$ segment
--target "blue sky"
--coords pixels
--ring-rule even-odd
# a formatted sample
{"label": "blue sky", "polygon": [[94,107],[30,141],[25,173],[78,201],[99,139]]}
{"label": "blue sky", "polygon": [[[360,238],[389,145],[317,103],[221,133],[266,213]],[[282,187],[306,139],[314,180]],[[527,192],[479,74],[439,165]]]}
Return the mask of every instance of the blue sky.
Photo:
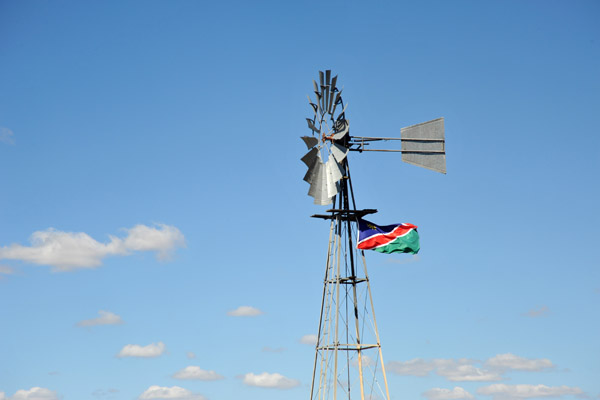
{"label": "blue sky", "polygon": [[398,136],[402,127],[443,116],[446,122],[447,176],[402,163],[398,154],[350,154],[351,170],[358,206],[380,210],[372,219],[376,223],[412,222],[420,227],[421,251],[418,256],[366,254],[392,399],[461,400],[600,397],[600,258],[598,254],[600,139],[596,121],[600,103],[600,3],[592,1],[316,2],[0,1],[0,271],[0,399],[307,399],[315,347],[305,343],[317,330],[329,226],[308,216],[326,209],[311,203],[300,157],[307,151],[299,137],[308,133],[304,119],[311,114],[306,99],[319,70],[332,69],[344,88],[352,134],[359,136]]}

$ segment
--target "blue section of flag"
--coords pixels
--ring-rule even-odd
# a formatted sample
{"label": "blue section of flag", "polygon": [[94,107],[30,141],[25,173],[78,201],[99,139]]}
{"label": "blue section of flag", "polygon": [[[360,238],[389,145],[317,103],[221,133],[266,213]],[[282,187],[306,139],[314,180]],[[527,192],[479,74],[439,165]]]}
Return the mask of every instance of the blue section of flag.
{"label": "blue section of flag", "polygon": [[363,241],[371,236],[378,234],[386,234],[391,233],[394,229],[403,224],[395,224],[383,226],[379,226],[363,219],[358,219],[359,233],[359,242]]}

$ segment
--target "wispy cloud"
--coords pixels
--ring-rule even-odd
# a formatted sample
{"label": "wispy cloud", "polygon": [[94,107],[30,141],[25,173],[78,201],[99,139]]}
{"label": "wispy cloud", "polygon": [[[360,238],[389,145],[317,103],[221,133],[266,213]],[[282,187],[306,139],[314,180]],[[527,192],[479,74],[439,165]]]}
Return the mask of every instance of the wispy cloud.
{"label": "wispy cloud", "polygon": [[425,397],[430,400],[451,400],[468,399],[472,399],[475,397],[473,395],[461,387],[454,387],[453,389],[437,388],[433,388],[421,394]]}
{"label": "wispy cloud", "polygon": [[11,145],[15,143],[14,134],[11,130],[5,127],[0,127],[0,142],[8,144],[12,144]]}
{"label": "wispy cloud", "polygon": [[117,355],[118,358],[131,357],[135,357],[148,358],[157,357],[163,354],[166,348],[163,342],[159,342],[157,343],[153,343],[146,346],[143,346],[132,344],[125,345]]}
{"label": "wispy cloud", "polygon": [[[3,275],[10,275],[14,274],[14,269],[8,266],[2,265],[0,265],[0,279],[4,278],[3,277]],[[1,400],[1,397],[0,399]]]}
{"label": "wispy cloud", "polygon": [[211,381],[224,379],[225,377],[211,370],[204,370],[197,366],[188,366],[177,372],[171,376],[176,379],[188,380],[192,380]]}
{"label": "wispy cloud", "polygon": [[196,354],[195,353],[190,351],[186,353],[186,357],[189,359],[194,359],[196,358]]}
{"label": "wispy cloud", "polygon": [[473,365],[472,360],[461,359],[457,360],[436,360],[438,363],[436,371],[437,374],[444,377],[449,380],[455,382],[459,381],[462,382],[468,381],[475,382],[482,382],[497,381],[502,379],[500,374],[495,371],[482,369]]}
{"label": "wispy cloud", "polygon": [[232,310],[227,312],[227,315],[237,317],[250,317],[257,316],[262,314],[264,313],[260,310],[256,308],[249,306],[241,306],[234,310]]}
{"label": "wispy cloud", "polygon": [[413,255],[412,257],[408,258],[396,259],[398,258],[391,258],[391,257],[386,260],[386,263],[401,264],[406,264],[418,262],[420,261],[420,259],[418,255]]}
{"label": "wispy cloud", "polygon": [[28,390],[19,390],[12,396],[7,397],[4,392],[0,392],[0,400],[59,400],[56,392],[46,388],[37,387],[33,387]]}
{"label": "wispy cloud", "polygon": [[521,371],[541,371],[541,370],[555,367],[553,363],[548,359],[530,359],[518,356],[510,353],[496,355],[483,362],[466,358],[456,359],[435,359],[427,360],[418,358],[407,361],[390,361],[387,367],[390,372],[400,375],[421,376],[427,376],[432,372],[449,380],[455,382],[489,382],[502,380],[504,374],[512,370]]}
{"label": "wispy cloud", "polygon": [[[362,367],[371,367],[376,365],[377,364],[377,360],[367,355],[362,355],[361,358]],[[351,365],[357,369],[359,365],[358,358],[355,358],[355,359],[351,361]]]}
{"label": "wispy cloud", "polygon": [[392,361],[388,362],[387,370],[398,375],[411,376],[427,376],[431,371],[435,370],[436,366],[434,362],[418,358],[406,361]]}
{"label": "wispy cloud", "polygon": [[300,385],[300,382],[296,380],[284,377],[284,376],[278,373],[270,373],[265,372],[258,374],[248,373],[242,376],[243,382],[245,385],[265,388],[284,389],[289,389]]}
{"label": "wispy cloud", "polygon": [[92,396],[100,398],[107,398],[112,399],[119,391],[118,389],[110,388],[106,390],[102,389],[97,389],[92,392]]}
{"label": "wispy cloud", "polygon": [[318,338],[316,334],[308,334],[303,336],[299,339],[299,341],[300,343],[309,345],[316,346],[318,339]]}
{"label": "wispy cloud", "polygon": [[205,400],[205,397],[201,395],[193,393],[189,390],[177,386],[167,387],[163,387],[155,385],[151,386],[139,396],[138,400],[152,400],[156,399],[173,400]]}
{"label": "wispy cloud", "polygon": [[50,265],[57,271],[65,271],[83,268],[94,268],[100,266],[104,258],[108,256],[123,256],[128,255],[135,251],[155,251],[158,259],[165,260],[176,248],[185,246],[185,240],[183,235],[176,227],[162,224],[158,224],[154,226],[137,225],[130,229],[124,229],[127,235],[123,238],[109,236],[109,241],[105,243],[99,242],[83,232],[64,232],[50,228],[44,231],[35,231],[30,238],[31,246],[16,244],[0,247],[0,259],[11,259],[41,265]]}
{"label": "wispy cloud", "polygon": [[280,353],[285,351],[286,349],[283,347],[276,348],[272,348],[268,346],[266,346],[262,348],[262,352],[275,353]]}
{"label": "wispy cloud", "polygon": [[498,372],[486,370],[476,367],[473,360],[465,359],[460,359],[456,360],[450,359],[436,359],[430,360],[414,359],[404,362],[394,361],[388,362],[388,369],[393,373],[400,375],[426,376],[433,371],[438,375],[442,376],[451,381],[496,381],[502,379]]}
{"label": "wispy cloud", "polygon": [[485,364],[489,367],[504,370],[538,371],[555,367],[553,363],[548,359],[529,359],[522,357],[520,357],[510,353],[500,354],[487,360]]}
{"label": "wispy cloud", "polygon": [[532,309],[522,315],[532,318],[541,317],[546,315],[550,312],[548,307],[544,305],[536,309]]}
{"label": "wispy cloud", "polygon": [[559,386],[551,387],[544,385],[538,385],[520,384],[516,385],[496,384],[495,384],[477,389],[477,394],[487,395],[491,395],[494,400],[511,400],[542,397],[559,397],[569,395],[584,395],[584,393],[579,387]]}
{"label": "wispy cloud", "polygon": [[81,321],[77,323],[77,326],[82,327],[88,327],[100,325],[112,325],[123,324],[124,322],[120,316],[111,312],[101,310],[98,312],[100,316],[96,318]]}

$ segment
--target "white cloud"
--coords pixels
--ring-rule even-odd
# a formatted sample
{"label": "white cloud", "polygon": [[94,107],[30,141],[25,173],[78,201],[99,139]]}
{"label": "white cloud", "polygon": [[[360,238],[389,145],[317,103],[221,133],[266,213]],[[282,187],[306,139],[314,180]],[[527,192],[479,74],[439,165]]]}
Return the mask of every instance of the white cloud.
{"label": "white cloud", "polygon": [[267,388],[285,389],[289,389],[300,385],[300,382],[296,380],[287,378],[282,375],[278,373],[271,373],[263,372],[263,373],[256,375],[252,373],[248,373],[243,376],[243,383],[247,385],[252,386]]}
{"label": "white cloud", "polygon": [[501,379],[499,372],[482,369],[473,365],[475,361],[467,359],[460,359],[456,360],[450,359],[441,359],[425,360],[418,358],[404,362],[392,361],[388,363],[388,370],[399,375],[426,376],[433,371],[437,374],[446,378],[451,381],[496,381]]}
{"label": "white cloud", "polygon": [[115,325],[124,323],[121,317],[111,312],[101,310],[98,312],[100,316],[96,318],[81,321],[77,323],[77,326],[83,327],[87,327],[99,325]]}
{"label": "white cloud", "polygon": [[238,317],[242,316],[246,317],[247,316],[257,316],[262,314],[264,313],[260,310],[256,308],[249,306],[241,306],[234,310],[232,310],[227,312],[227,315],[232,316]]}
{"label": "white cloud", "polygon": [[5,393],[0,391],[0,400],[6,400],[8,399],[5,394]]}
{"label": "white cloud", "polygon": [[549,313],[549,308],[546,306],[542,306],[537,309],[532,309],[522,315],[533,318],[544,316]]}
{"label": "white cloud", "polygon": [[210,381],[224,379],[224,377],[214,371],[210,370],[204,370],[197,366],[188,366],[177,372],[171,377],[178,379]]}
{"label": "white cloud", "polygon": [[165,399],[172,400],[205,400],[205,397],[198,394],[195,394],[188,390],[177,386],[167,387],[162,387],[155,385],[151,386],[139,396],[139,400]]}
{"label": "white cloud", "polygon": [[299,342],[303,344],[307,344],[309,345],[316,346],[318,339],[317,335],[313,334],[303,335],[299,340]]}
{"label": "white cloud", "polygon": [[514,400],[541,397],[558,397],[568,395],[583,395],[584,393],[580,388],[565,386],[550,387],[543,385],[538,385],[520,384],[516,385],[495,384],[477,389],[477,394],[490,395],[496,400]]}
{"label": "white cloud", "polygon": [[399,375],[422,376],[426,376],[437,367],[431,362],[418,358],[403,362],[401,361],[390,361],[388,364],[388,370],[394,373]]}
{"label": "white cloud", "polygon": [[0,142],[3,142],[9,144],[13,144],[15,143],[14,136],[13,132],[9,129],[5,127],[0,127]]}
{"label": "white cloud", "polygon": [[159,259],[164,259],[178,247],[185,247],[185,240],[183,235],[176,227],[161,224],[152,227],[141,225],[137,225],[130,229],[125,229],[128,235],[124,238],[109,236],[109,242],[105,243],[99,242],[83,232],[64,232],[50,228],[44,231],[35,231],[30,238],[31,246],[25,246],[18,244],[0,247],[0,259],[13,259],[40,265],[51,265],[54,270],[65,271],[81,268],[94,268],[101,265],[104,257],[117,255],[124,256],[134,251],[155,251]]}
{"label": "white cloud", "polygon": [[45,388],[37,387],[33,387],[28,390],[18,390],[13,396],[7,397],[2,391],[1,394],[0,399],[13,400],[58,400],[57,394],[53,391]]}
{"label": "white cloud", "polygon": [[555,367],[549,359],[529,359],[522,357],[520,357],[510,353],[500,354],[487,360],[485,364],[491,367],[501,369],[507,369],[527,371],[540,371],[547,368],[551,368]]}
{"label": "white cloud", "polygon": [[139,251],[153,251],[157,252],[157,257],[161,260],[167,259],[171,254],[175,248],[185,246],[185,240],[183,234],[175,227],[162,224],[157,227],[151,227],[139,224],[130,229],[126,230],[128,234],[124,240],[124,245],[128,250]]}
{"label": "white cloud", "polygon": [[190,351],[186,353],[186,357],[189,359],[194,359],[196,358],[196,354],[195,353]]}
{"label": "white cloud", "polygon": [[475,397],[473,395],[461,387],[454,387],[453,389],[437,388],[433,388],[423,393],[423,396],[431,400],[449,400],[468,399],[472,399]]}
{"label": "white cloud", "polygon": [[163,354],[165,350],[165,346],[163,342],[159,342],[157,343],[153,343],[146,346],[135,345],[131,344],[125,345],[117,355],[118,358],[129,357],[139,357],[146,358],[157,357]]}
{"label": "white cloud", "polygon": [[452,360],[433,360],[438,362],[436,372],[437,374],[446,378],[451,381],[475,381],[480,382],[501,380],[502,378],[498,372],[485,370],[474,366],[470,360],[460,359],[456,361]]}

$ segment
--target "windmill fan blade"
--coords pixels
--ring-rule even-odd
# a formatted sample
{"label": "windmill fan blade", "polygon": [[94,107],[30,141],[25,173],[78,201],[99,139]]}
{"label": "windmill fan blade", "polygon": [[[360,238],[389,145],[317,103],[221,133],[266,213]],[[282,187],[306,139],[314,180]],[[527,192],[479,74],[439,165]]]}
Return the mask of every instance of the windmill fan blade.
{"label": "windmill fan blade", "polygon": [[319,110],[323,110],[322,103],[322,96],[320,92],[316,91],[315,90],[315,94],[317,99],[317,105]]}
{"label": "windmill fan blade", "polygon": [[315,198],[314,202],[313,202],[314,204],[323,206],[332,204],[332,198],[318,198],[320,199]]}
{"label": "windmill fan blade", "polygon": [[342,171],[340,166],[333,157],[330,157],[327,162],[326,165],[327,172],[329,176],[330,176],[333,182],[337,182],[342,179],[343,175]]}
{"label": "windmill fan blade", "polygon": [[348,104],[347,102],[344,106],[344,107],[341,113],[340,114],[340,115],[344,115],[345,113],[345,111],[348,105]]}
{"label": "windmill fan blade", "polygon": [[333,87],[331,87],[330,92],[328,96],[328,103],[327,112],[331,114],[332,113],[331,109],[332,111],[333,102],[335,94],[335,88]]}
{"label": "windmill fan blade", "polygon": [[329,103],[328,105],[329,99],[329,86],[321,86],[321,88],[323,95],[323,109],[327,111],[329,108]]}
{"label": "windmill fan blade", "polygon": [[319,159],[314,168],[314,174],[313,178],[308,194],[314,198],[314,203],[321,205],[326,205],[331,203],[331,198],[327,196],[328,191],[327,187],[328,181],[325,164]]}
{"label": "windmill fan blade", "polygon": [[347,148],[336,143],[333,143],[333,144],[330,149],[332,154],[335,158],[338,163],[341,163],[347,155],[348,151],[349,151],[348,148]]}
{"label": "windmill fan blade", "polygon": [[339,186],[338,187],[337,183],[329,173],[329,169],[325,168],[327,169],[327,197],[330,198],[335,197],[333,196],[337,195]]}
{"label": "windmill fan blade", "polygon": [[343,138],[349,131],[349,121],[347,120],[345,120],[344,124],[345,124],[344,128],[339,132],[336,133],[332,136],[334,140],[339,140]]}
{"label": "windmill fan blade", "polygon": [[319,92],[319,88],[315,80],[313,80],[313,84],[315,93],[318,93]]}
{"label": "windmill fan blade", "polygon": [[341,95],[342,91],[341,90],[336,94],[335,101],[333,102],[333,106],[331,111],[331,115],[333,115],[338,104],[341,103],[340,98],[341,100]]}
{"label": "windmill fan blade", "polygon": [[319,149],[316,147],[312,149],[306,154],[306,155],[301,158],[301,162],[302,161],[310,168],[318,158],[318,153]]}
{"label": "windmill fan blade", "polygon": [[306,136],[301,137],[301,138],[305,143],[308,149],[310,149],[318,144],[319,140],[316,137]]}
{"label": "windmill fan blade", "polygon": [[[309,168],[303,179],[305,181],[312,185],[312,184],[317,182],[320,169],[324,168],[324,164],[321,159],[319,154],[317,154],[317,157],[309,167]],[[309,191],[309,195],[311,195]]]}
{"label": "windmill fan blade", "polygon": [[313,103],[310,97],[310,96],[307,95],[308,100],[310,105],[311,105],[314,110],[315,114],[317,114],[317,109],[318,109],[316,104]]}
{"label": "windmill fan blade", "polygon": [[331,70],[326,70],[325,75],[326,75],[325,80],[325,84],[328,85],[330,84],[331,72]]}
{"label": "windmill fan blade", "polygon": [[334,168],[337,170],[332,172],[332,175],[336,178],[336,182],[338,182],[344,177],[346,173],[344,168],[341,164],[337,162],[333,162],[332,164],[332,168]]}
{"label": "windmill fan blade", "polygon": [[312,177],[309,190],[308,195],[314,198],[318,197],[322,190],[321,188],[323,180],[324,171],[324,165],[321,160],[313,166],[312,171]]}
{"label": "windmill fan blade", "polygon": [[319,133],[320,131],[314,124],[314,123],[310,118],[306,118],[308,125],[309,128],[314,132],[315,132]]}

